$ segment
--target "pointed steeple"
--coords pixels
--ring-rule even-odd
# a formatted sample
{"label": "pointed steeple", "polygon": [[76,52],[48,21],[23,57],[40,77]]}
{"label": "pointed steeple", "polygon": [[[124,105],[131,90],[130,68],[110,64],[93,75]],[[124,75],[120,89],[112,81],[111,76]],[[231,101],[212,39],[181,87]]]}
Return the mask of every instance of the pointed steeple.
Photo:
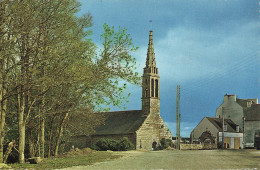
{"label": "pointed steeple", "polygon": [[147,68],[152,67],[156,67],[155,56],[154,50],[153,39],[153,32],[151,29],[149,35],[149,40],[147,52],[146,67]]}
{"label": "pointed steeple", "polygon": [[149,36],[148,50],[147,51],[146,65],[144,69],[143,75],[142,88],[142,105],[143,115],[146,116],[150,114],[160,114],[160,106],[159,87],[159,78],[158,69],[156,66],[154,49],[153,40],[153,33],[154,32],[150,31]]}

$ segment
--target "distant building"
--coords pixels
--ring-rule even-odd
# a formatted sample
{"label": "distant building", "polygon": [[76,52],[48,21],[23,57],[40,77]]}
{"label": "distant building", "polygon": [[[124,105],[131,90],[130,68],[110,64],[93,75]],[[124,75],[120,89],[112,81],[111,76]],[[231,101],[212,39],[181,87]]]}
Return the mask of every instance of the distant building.
{"label": "distant building", "polygon": [[[206,117],[204,117],[201,121],[193,130],[190,135],[191,142],[194,143],[215,144],[217,145],[222,144],[223,125],[223,121],[222,118]],[[243,148],[243,133],[239,130],[239,126],[236,124],[230,119],[224,119],[224,144],[225,148],[232,149],[236,149]]]}
{"label": "distant building", "polygon": [[239,125],[241,131],[244,131],[245,139],[245,146],[248,147],[253,147],[255,142],[254,139],[255,133],[260,130],[260,104],[258,104],[258,100],[257,98],[253,99],[241,99],[237,98],[235,94],[231,95],[224,95],[224,100],[222,104],[217,108],[216,113],[216,117],[221,118],[223,114],[224,118],[230,119]]}
{"label": "distant building", "polygon": [[102,138],[121,139],[119,138],[127,137],[130,139],[137,149],[150,149],[154,148],[159,145],[160,140],[163,138],[168,139],[172,139],[172,135],[170,131],[167,127],[160,115],[160,108],[159,85],[159,76],[158,69],[156,66],[155,56],[153,42],[153,33],[151,30],[149,36],[149,41],[147,54],[146,65],[144,69],[142,83],[142,110],[121,111],[113,112],[102,113],[105,117],[105,124],[100,126],[96,128],[96,132],[90,136],[77,136],[72,138],[73,144],[77,147],[85,147],[89,146],[94,143],[98,140]]}

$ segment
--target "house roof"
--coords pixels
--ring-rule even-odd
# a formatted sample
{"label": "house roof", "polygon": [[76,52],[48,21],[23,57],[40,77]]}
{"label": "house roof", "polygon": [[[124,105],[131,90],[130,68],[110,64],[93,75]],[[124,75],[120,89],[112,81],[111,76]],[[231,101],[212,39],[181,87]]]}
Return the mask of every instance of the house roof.
{"label": "house roof", "polygon": [[[223,124],[221,123],[223,122],[222,118],[209,117],[205,117],[220,131],[222,131]],[[227,125],[227,131],[225,132],[236,132],[236,127],[237,125],[230,119],[224,119],[224,124]]]}
{"label": "house roof", "polygon": [[247,107],[247,101],[251,99],[241,99],[237,98],[237,103],[241,106],[243,107],[244,114],[246,122],[247,121],[260,121],[260,104],[258,104],[253,101],[252,100],[252,104],[251,107]]}
{"label": "house roof", "polygon": [[260,121],[260,104],[252,104],[251,107],[244,109],[245,116],[245,120],[248,121]]}
{"label": "house roof", "polygon": [[108,112],[99,113],[102,114],[105,116],[105,124],[100,126],[96,128],[96,133],[95,131],[94,135],[105,135],[122,134],[135,133],[133,132],[137,131],[142,124],[146,118],[142,114],[142,110],[132,110],[128,111],[124,111]]}
{"label": "house roof", "polygon": [[247,107],[247,100],[246,99],[242,99],[236,98],[236,102],[241,106],[244,108],[245,107]]}

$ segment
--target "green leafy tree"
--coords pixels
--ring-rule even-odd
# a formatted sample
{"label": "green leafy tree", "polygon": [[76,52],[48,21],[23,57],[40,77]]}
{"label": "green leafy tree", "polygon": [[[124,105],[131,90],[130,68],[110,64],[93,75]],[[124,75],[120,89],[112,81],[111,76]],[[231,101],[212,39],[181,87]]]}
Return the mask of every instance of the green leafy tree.
{"label": "green leafy tree", "polygon": [[[108,104],[121,105],[125,98],[121,95],[126,85],[119,82],[123,81],[138,84],[140,79],[135,71],[135,60],[130,54],[138,49],[133,44],[129,34],[126,33],[126,29],[119,28],[116,32],[114,28],[104,24],[104,32],[101,36],[103,39],[103,48],[98,50],[94,43],[87,37],[93,32],[89,29],[92,25],[92,18],[90,14],[86,14],[80,17],[75,16],[80,5],[76,0],[54,0],[50,1],[40,0],[25,0],[7,1],[0,1],[0,69],[0,111],[1,115],[0,130],[0,162],[3,154],[3,142],[6,128],[11,135],[7,135],[9,141],[18,134],[19,156],[19,162],[24,163],[24,152],[26,142],[29,146],[30,156],[49,156],[58,154],[60,144],[63,139],[63,134],[67,134],[76,135],[81,133],[86,134],[94,133],[94,127],[104,122],[102,118],[94,113],[99,110],[102,110],[102,106]],[[6,113],[8,119],[6,127],[5,123]]]}

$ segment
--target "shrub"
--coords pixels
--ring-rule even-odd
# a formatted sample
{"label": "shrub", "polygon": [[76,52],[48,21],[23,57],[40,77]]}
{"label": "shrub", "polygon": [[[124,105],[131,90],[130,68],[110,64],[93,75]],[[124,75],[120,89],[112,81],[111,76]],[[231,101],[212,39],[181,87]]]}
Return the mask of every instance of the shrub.
{"label": "shrub", "polygon": [[127,137],[122,138],[120,141],[119,141],[107,138],[103,138],[98,141],[97,142],[97,143],[91,146],[91,149],[101,151],[111,150],[114,151],[124,151],[134,149],[134,145],[131,142]]}
{"label": "shrub", "polygon": [[92,150],[100,151],[100,148],[95,144],[90,147]]}
{"label": "shrub", "polygon": [[132,150],[134,149],[134,146],[130,140],[126,137],[123,138],[119,141],[117,149],[121,151]]}
{"label": "shrub", "polygon": [[161,150],[165,149],[169,147],[173,147],[173,144],[171,139],[167,139],[163,138],[160,140],[160,145],[154,149],[157,150]]}
{"label": "shrub", "polygon": [[114,150],[116,147],[117,141],[111,139],[105,138],[103,138],[98,141],[97,142],[95,145],[102,151],[110,150]]}

